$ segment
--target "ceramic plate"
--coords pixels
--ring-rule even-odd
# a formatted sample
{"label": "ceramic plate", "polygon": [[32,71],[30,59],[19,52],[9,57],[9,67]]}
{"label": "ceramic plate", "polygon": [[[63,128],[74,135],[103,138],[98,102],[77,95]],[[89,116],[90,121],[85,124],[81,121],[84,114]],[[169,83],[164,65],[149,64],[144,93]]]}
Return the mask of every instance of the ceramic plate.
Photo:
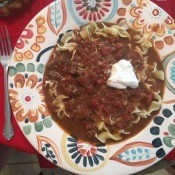
{"label": "ceramic plate", "polygon": [[[9,75],[9,91],[12,109],[16,120],[25,136],[33,146],[47,159],[54,164],[76,174],[101,175],[125,175],[135,173],[150,166],[158,161],[168,154],[175,146],[175,93],[175,54],[173,51],[175,44],[175,21],[163,10],[149,0],[56,0],[36,15],[26,27],[19,38],[13,53]],[[162,63],[165,69],[166,78],[165,82],[166,86],[165,94],[163,98],[163,104],[160,112],[145,129],[134,137],[126,141],[110,146],[106,146],[100,147],[82,142],[68,135],[52,120],[45,103],[42,91],[42,84],[44,69],[54,46],[62,34],[69,30],[87,23],[90,21],[109,21],[117,23],[117,22],[123,18],[130,27],[149,35],[153,40],[155,46],[161,57]]]}

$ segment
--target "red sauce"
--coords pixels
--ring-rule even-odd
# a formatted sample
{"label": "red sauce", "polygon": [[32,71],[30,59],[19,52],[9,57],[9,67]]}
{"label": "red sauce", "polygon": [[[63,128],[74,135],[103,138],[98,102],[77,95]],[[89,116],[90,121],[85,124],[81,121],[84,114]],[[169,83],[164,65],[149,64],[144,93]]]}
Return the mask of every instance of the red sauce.
{"label": "red sauce", "polygon": [[[130,115],[136,106],[140,109],[148,109],[154,98],[153,92],[161,91],[161,96],[163,95],[164,83],[158,79],[156,82],[148,82],[152,84],[152,91],[147,90],[142,82],[139,83],[139,87],[135,89],[129,88],[120,90],[107,86],[106,83],[110,75],[110,70],[112,65],[122,59],[125,59],[130,61],[134,68],[135,72],[139,73],[144,69],[143,64],[143,57],[134,49],[138,44],[125,38],[111,36],[106,38],[102,37],[98,37],[98,40],[94,42],[87,40],[79,39],[81,40],[76,41],[78,45],[74,58],[70,61],[71,55],[70,51],[61,52],[53,51],[55,57],[52,55],[46,66],[44,77],[44,82],[50,80],[57,82],[57,94],[59,95],[63,94],[70,97],[64,100],[66,112],[71,118],[66,117],[59,119],[55,111],[55,107],[51,104],[55,97],[50,96],[48,86],[43,86],[44,93],[46,102],[53,118],[66,132],[82,140],[90,142],[99,142],[94,138],[94,134],[99,133],[96,124],[97,122],[104,121],[111,133],[115,132],[116,130],[123,129],[132,133],[128,135],[123,135],[123,140],[127,139],[142,130],[150,121],[156,113],[155,111],[149,119],[142,119],[136,124],[132,124],[132,120],[134,119],[134,115]],[[159,56],[154,48],[150,48],[146,56],[148,56],[148,62],[151,66],[155,61],[158,65],[158,69],[163,70]],[[130,35],[133,36],[137,33],[133,31],[129,30]],[[150,78],[153,78],[149,70],[146,75]],[[115,124],[111,124],[111,120],[115,120]]]}

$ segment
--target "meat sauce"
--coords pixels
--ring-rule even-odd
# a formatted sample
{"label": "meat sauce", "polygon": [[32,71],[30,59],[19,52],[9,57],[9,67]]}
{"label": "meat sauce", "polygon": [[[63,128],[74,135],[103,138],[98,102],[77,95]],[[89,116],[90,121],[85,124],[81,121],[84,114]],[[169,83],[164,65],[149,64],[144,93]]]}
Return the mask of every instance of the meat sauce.
{"label": "meat sauce", "polygon": [[[99,132],[95,124],[97,121],[104,120],[106,124],[110,129],[110,132],[115,132],[115,130],[124,129],[131,132],[127,135],[123,135],[122,141],[127,139],[135,135],[146,127],[155,115],[156,112],[152,113],[151,117],[144,119],[140,119],[139,123],[131,124],[133,117],[131,114],[136,105],[142,109],[148,109],[152,100],[154,99],[154,95],[145,88],[141,82],[139,83],[139,87],[135,89],[130,88],[124,89],[118,89],[112,88],[106,85],[106,82],[110,76],[110,70],[112,65],[122,59],[130,60],[136,72],[138,72],[144,69],[143,64],[143,59],[138,52],[133,49],[138,44],[131,40],[124,38],[110,36],[106,38],[100,37],[97,41],[93,42],[88,40],[82,40],[77,41],[78,45],[73,59],[70,61],[71,55],[69,51],[65,51],[64,54],[58,53],[55,49],[45,68],[44,81],[50,80],[58,82],[57,89],[58,94],[63,94],[70,97],[64,100],[66,112],[70,117],[59,118],[55,112],[55,108],[52,104],[53,99],[49,94],[49,90],[48,86],[43,86],[43,90],[46,103],[54,121],[68,133],[77,138],[84,141],[94,143],[98,143],[97,139],[94,138],[94,134]],[[147,54],[148,58],[148,64],[152,65],[155,61],[158,65],[158,69],[163,70],[159,56],[153,46]],[[163,96],[164,84],[161,80],[156,80],[156,84],[152,87],[154,91],[161,91],[160,95]],[[109,124],[112,117],[117,118],[115,117],[121,118],[113,125]],[[136,34],[136,32],[129,29],[128,33],[132,36]],[[111,141],[107,142],[111,144]]]}

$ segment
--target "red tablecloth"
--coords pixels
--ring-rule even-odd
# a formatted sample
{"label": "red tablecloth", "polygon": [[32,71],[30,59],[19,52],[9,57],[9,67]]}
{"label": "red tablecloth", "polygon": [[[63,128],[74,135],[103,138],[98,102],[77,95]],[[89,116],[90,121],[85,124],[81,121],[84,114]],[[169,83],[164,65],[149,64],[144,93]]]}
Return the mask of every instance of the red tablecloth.
{"label": "red tablecloth", "polygon": [[[3,132],[4,121],[4,117],[3,110],[4,112],[3,93],[4,93],[3,88],[3,74],[2,67],[0,67],[0,86],[1,84],[0,92],[1,96],[0,97],[0,134],[0,144],[4,144],[4,145],[18,149],[18,150],[34,154],[36,154],[39,156],[39,160],[41,163],[40,165],[43,167],[54,167],[54,165],[53,165],[45,159],[42,158],[38,153],[30,144],[24,136],[18,126],[14,118],[12,118],[13,125],[15,130],[15,135],[12,140],[9,141],[5,140],[2,134]],[[24,28],[33,17],[43,8],[51,2],[54,0],[33,0],[32,4],[29,7],[19,14],[8,17],[0,17],[0,25],[2,24],[6,24],[9,30],[9,32],[12,38],[12,43],[14,47],[15,45],[17,40]],[[175,19],[175,2],[172,2],[172,0],[151,0],[161,7],[167,12]],[[173,151],[166,156],[166,159],[175,159],[175,148]]]}

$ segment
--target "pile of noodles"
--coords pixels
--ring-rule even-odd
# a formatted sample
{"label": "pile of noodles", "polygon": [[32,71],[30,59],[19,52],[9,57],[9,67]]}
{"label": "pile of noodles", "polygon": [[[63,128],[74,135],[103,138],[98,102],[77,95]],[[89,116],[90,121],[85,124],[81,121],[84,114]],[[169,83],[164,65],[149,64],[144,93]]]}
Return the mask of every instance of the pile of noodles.
{"label": "pile of noodles", "polygon": [[[74,31],[68,32],[62,37],[61,42],[57,44],[56,51],[59,52],[69,51],[72,55],[71,60],[73,59],[76,52],[76,49],[78,45],[75,41],[78,36],[85,40],[87,39],[93,42],[95,39],[93,36],[94,34],[98,36],[108,37],[110,35],[114,36],[118,36],[122,38],[127,38],[131,41],[131,35],[127,32],[128,26],[122,21],[117,25],[112,25],[108,27],[104,23],[100,23],[100,27],[95,22],[91,22],[87,25],[81,28]],[[152,112],[159,110],[162,104],[162,101],[160,96],[160,92],[153,92],[155,100],[150,103],[148,110],[142,109],[142,110],[136,107],[131,114],[135,116],[135,119],[131,123],[138,123],[141,118],[146,118],[150,116]],[[122,139],[121,134],[128,134],[130,133],[122,129],[118,130],[115,133],[111,133],[105,124],[106,123],[102,121],[97,123],[97,127],[101,134],[95,134],[95,136],[100,142],[105,143],[107,139],[111,139],[116,141]],[[58,117],[69,116],[66,112],[65,106],[63,100],[70,97],[63,95],[57,95],[56,90],[57,83],[55,82],[47,81],[46,84],[49,85],[50,94],[56,97],[54,101],[53,100],[53,104],[57,109],[57,113]],[[138,34],[134,36],[134,41],[139,44],[140,47],[136,46],[135,50],[143,57],[148,53],[148,48],[153,47],[152,43],[147,35],[140,35]],[[137,73],[137,77],[141,80],[142,78],[146,79],[146,73],[145,73],[148,68],[151,68],[153,75],[155,79],[164,80],[164,72],[157,69],[157,64],[155,61],[154,65],[149,65],[147,62],[147,58],[145,57],[144,65],[145,69],[141,73]],[[145,82],[144,85],[151,92],[151,85]]]}

